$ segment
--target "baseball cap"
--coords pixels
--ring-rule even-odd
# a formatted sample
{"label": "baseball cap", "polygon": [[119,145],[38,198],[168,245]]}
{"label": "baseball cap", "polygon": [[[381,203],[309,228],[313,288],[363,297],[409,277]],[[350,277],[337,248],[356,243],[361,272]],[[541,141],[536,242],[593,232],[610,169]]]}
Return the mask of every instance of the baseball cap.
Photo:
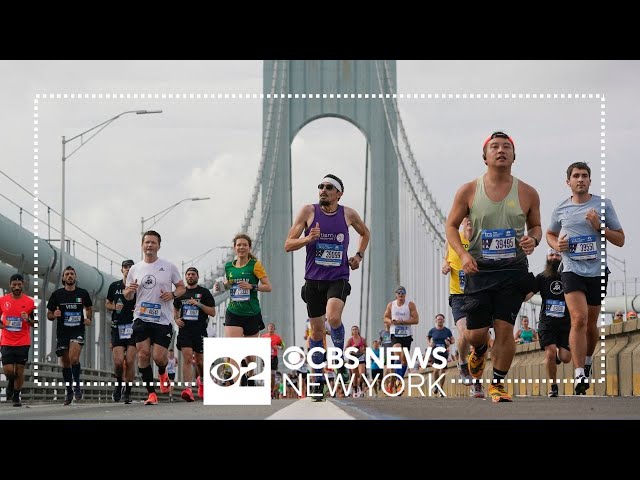
{"label": "baseball cap", "polygon": [[402,286],[400,286],[396,289],[395,293],[400,294],[406,294],[406,288]]}
{"label": "baseball cap", "polygon": [[192,266],[192,267],[187,268],[185,272],[185,274],[189,272],[190,271],[194,271],[199,277],[199,273],[197,269],[197,268]]}
{"label": "baseball cap", "polygon": [[132,266],[136,263],[133,260],[129,259],[124,261],[123,261],[121,266],[124,268],[124,267],[128,266]]}
{"label": "baseball cap", "polygon": [[627,314],[627,319],[637,319],[637,313],[634,311],[629,311]]}
{"label": "baseball cap", "polygon": [[547,255],[557,254],[560,255],[560,252],[552,248],[549,248],[547,252]]}

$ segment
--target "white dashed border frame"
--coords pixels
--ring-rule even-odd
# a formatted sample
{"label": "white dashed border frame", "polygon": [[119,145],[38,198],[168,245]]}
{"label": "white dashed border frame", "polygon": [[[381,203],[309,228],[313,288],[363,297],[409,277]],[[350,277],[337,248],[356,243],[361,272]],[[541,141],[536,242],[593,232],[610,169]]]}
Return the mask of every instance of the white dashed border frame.
{"label": "white dashed border frame", "polygon": [[[50,94],[34,94],[33,116],[34,204],[34,253],[33,296],[36,304],[34,334],[34,362],[39,363],[39,299],[38,228],[39,217],[38,213],[39,111],[40,100],[74,99],[79,100],[126,99],[172,99],[197,100],[236,99],[240,100],[284,99],[384,99],[485,99],[544,100],[553,99],[600,100],[601,188],[601,254],[605,253],[605,234],[606,136],[606,104],[604,94],[582,93],[425,93],[416,94],[404,93],[393,94],[365,93],[282,94],[248,93],[156,93],[152,94],[138,93],[60,93]],[[605,258],[601,258],[601,267],[602,299],[600,332],[601,348],[601,378],[597,379],[597,383],[604,383],[606,367],[605,347],[604,286]],[[69,386],[64,382],[40,382],[38,375],[38,365],[33,365],[34,384],[48,386]],[[517,379],[506,379],[507,383],[519,384],[547,383],[547,379]],[[81,382],[79,386],[115,386],[115,382]],[[171,382],[176,387],[197,387],[197,382]],[[574,383],[574,378],[555,379],[557,383]],[[146,382],[135,381],[130,384],[137,386],[146,386]],[[461,379],[452,379],[451,383],[464,383]],[[480,383],[489,383],[492,381],[479,379]],[[154,382],[154,386],[160,386],[160,382]],[[595,383],[596,379],[592,378],[590,383]]]}

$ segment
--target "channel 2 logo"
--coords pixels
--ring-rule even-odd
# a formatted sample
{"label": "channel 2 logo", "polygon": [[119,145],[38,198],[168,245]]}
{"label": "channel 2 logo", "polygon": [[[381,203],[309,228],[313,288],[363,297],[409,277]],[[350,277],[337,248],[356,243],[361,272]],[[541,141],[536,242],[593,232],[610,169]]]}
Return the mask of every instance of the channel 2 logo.
{"label": "channel 2 logo", "polygon": [[271,365],[270,361],[271,347],[270,338],[204,338],[204,385],[206,393],[203,404],[208,405],[271,405]]}

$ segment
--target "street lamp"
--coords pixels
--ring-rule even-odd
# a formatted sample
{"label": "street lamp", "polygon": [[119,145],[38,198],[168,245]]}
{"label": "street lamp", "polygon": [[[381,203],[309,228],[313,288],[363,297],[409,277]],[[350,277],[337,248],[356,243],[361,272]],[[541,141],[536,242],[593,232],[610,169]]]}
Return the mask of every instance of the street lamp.
{"label": "street lamp", "polygon": [[[627,293],[627,287],[626,264],[626,259],[621,260],[608,253],[607,252],[607,257],[615,261],[614,265],[619,269],[623,271],[624,282],[624,286],[623,291],[624,289],[625,309],[625,314],[624,318],[626,322],[628,310]],[[622,268],[618,265],[621,264]]]}
{"label": "street lamp", "polygon": [[[65,136],[62,136],[62,196],[61,219],[61,243],[60,254],[61,276],[62,276],[64,265],[63,260],[66,240],[65,237],[65,170],[66,160],[70,157],[87,143],[104,129],[117,119],[126,114],[134,113],[138,115],[162,113],[162,110],[135,110],[131,111],[125,111],[67,140]],[[80,138],[80,145],[67,155],[66,152],[66,144]],[[98,129],[85,140],[83,136],[93,131]]]}
{"label": "street lamp", "polygon": [[[144,234],[145,230],[144,225],[147,221],[151,220],[160,215],[164,216],[180,204],[187,201],[198,201],[209,200],[211,197],[190,197],[181,200],[168,207],[153,215],[145,219],[146,218],[141,217],[141,239]],[[156,224],[162,217],[153,222],[150,227]],[[141,259],[144,259],[144,253],[141,247]]]}

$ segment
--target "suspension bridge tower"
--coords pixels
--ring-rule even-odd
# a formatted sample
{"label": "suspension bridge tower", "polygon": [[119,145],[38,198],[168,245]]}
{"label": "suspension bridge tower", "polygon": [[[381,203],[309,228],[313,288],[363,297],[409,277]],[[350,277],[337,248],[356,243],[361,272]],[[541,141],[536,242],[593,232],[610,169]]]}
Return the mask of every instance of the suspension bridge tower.
{"label": "suspension bridge tower", "polygon": [[[263,143],[270,138],[266,164],[262,174],[262,202],[269,204],[267,217],[263,220],[264,226],[260,254],[274,286],[273,292],[262,297],[263,313],[268,319],[277,320],[279,332],[289,346],[299,331],[294,331],[294,298],[301,293],[293,290],[293,254],[284,252],[284,242],[292,221],[292,209],[301,207],[291,205],[291,144],[299,131],[310,122],[325,117],[336,117],[350,122],[362,132],[369,145],[370,157],[368,185],[371,195],[366,222],[371,231],[371,241],[361,268],[369,265],[370,289],[364,294],[368,304],[362,307],[368,314],[367,318],[362,318],[362,333],[370,338],[379,330],[385,308],[399,282],[399,191],[398,166],[393,144],[397,135],[397,119],[394,112],[387,120],[381,98],[371,98],[372,93],[396,94],[396,61],[388,61],[388,75],[382,72],[382,62],[370,61],[264,61]],[[268,96],[276,85],[275,91],[287,93],[286,98],[278,98],[274,104]],[[316,192],[310,192],[308,204],[317,202]],[[296,319],[295,328],[300,329],[304,319]],[[351,228],[352,238],[359,235]],[[352,193],[346,183],[345,192]],[[271,183],[271,189],[264,188]]]}

